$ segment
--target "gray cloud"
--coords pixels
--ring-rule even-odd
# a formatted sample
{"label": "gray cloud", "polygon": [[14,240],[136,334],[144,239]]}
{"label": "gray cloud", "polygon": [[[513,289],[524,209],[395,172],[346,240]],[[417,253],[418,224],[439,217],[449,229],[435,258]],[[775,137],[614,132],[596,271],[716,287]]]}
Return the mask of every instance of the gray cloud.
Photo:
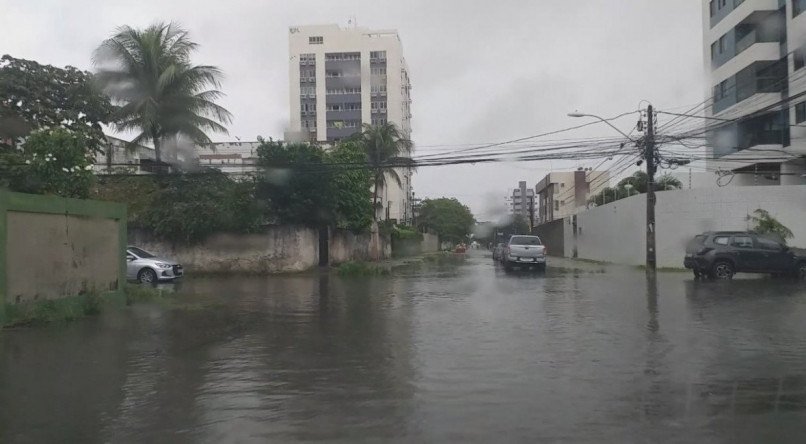
{"label": "gray cloud", "polygon": [[[636,108],[641,99],[651,100],[658,107],[676,107],[704,100],[700,1],[592,0],[581,2],[558,0],[525,1],[427,0],[270,1],[146,0],[135,2],[110,2],[106,0],[0,0],[0,27],[4,32],[2,52],[51,64],[91,69],[90,56],[96,45],[119,25],[144,26],[156,20],[175,20],[181,22],[201,45],[196,62],[219,65],[226,73],[224,105],[236,115],[228,136],[215,136],[216,141],[236,136],[251,140],[258,135],[280,137],[288,119],[288,76],[287,29],[294,24],[346,23],[349,16],[356,15],[360,26],[399,29],[413,82],[413,137],[424,153],[434,152],[434,145],[456,145],[513,139],[578,124],[564,115],[575,109],[602,115],[614,115]],[[478,213],[491,212],[490,207],[521,179],[533,184],[551,169],[575,168],[576,162],[421,168],[413,183],[419,196],[456,196]],[[595,125],[562,137],[611,137],[612,129]],[[617,123],[628,131],[634,122],[627,118]]]}

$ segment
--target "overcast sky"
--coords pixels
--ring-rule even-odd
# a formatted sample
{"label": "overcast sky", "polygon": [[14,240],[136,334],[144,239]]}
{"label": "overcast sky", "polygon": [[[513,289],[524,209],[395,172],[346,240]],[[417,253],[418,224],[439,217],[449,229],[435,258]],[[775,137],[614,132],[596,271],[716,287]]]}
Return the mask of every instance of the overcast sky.
{"label": "overcast sky", "polygon": [[[179,21],[201,46],[194,61],[219,66],[226,74],[222,104],[235,115],[229,135],[212,136],[214,140],[253,140],[258,136],[281,138],[288,119],[288,26],[335,23],[346,25],[349,16],[356,16],[359,26],[398,29],[412,78],[413,139],[421,154],[467,144],[504,141],[583,123],[565,116],[574,109],[609,117],[638,108],[640,100],[650,100],[658,109],[678,109],[703,101],[702,17],[700,0],[397,0],[303,0],[295,1],[215,0],[0,0],[0,52],[49,64],[91,69],[91,51],[119,25],[142,27],[156,21]],[[542,162],[420,168],[414,180],[415,191],[419,197],[455,197],[471,206],[478,219],[493,219],[506,194],[522,179],[532,186],[549,171],[596,166],[600,161],[553,163]],[[561,137],[612,137],[615,133],[606,125],[596,125]],[[633,116],[615,123],[627,132],[635,124]]]}

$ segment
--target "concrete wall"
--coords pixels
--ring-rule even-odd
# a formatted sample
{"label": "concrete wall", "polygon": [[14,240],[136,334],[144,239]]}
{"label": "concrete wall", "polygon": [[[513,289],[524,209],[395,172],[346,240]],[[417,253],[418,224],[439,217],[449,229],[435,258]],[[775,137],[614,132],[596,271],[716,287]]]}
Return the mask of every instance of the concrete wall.
{"label": "concrete wall", "polygon": [[161,256],[166,256],[183,264],[188,273],[199,272],[216,273],[223,272],[268,273],[301,271],[317,266],[319,262],[319,230],[301,227],[284,226],[268,228],[264,234],[230,234],[224,233],[211,236],[202,243],[193,245],[173,245],[158,240],[149,234],[138,230],[129,232],[129,243]]}
{"label": "concrete wall", "polygon": [[329,244],[329,259],[331,266],[350,261],[372,261],[384,259],[391,257],[392,253],[392,248],[390,240],[386,237],[380,236],[377,230],[374,226],[372,232],[368,233],[356,234],[346,230],[333,230],[330,235]]}
{"label": "concrete wall", "polygon": [[440,251],[439,238],[438,234],[427,233],[423,233],[423,239],[421,242],[421,252],[426,253],[431,253]]}
{"label": "concrete wall", "polygon": [[[292,226],[273,226],[258,234],[234,234],[222,233],[211,236],[200,244],[188,245],[172,245],[154,238],[151,234],[140,230],[130,230],[129,235],[129,243],[161,256],[166,256],[183,264],[187,273],[272,273],[304,271],[319,265],[319,231],[311,228]],[[375,228],[372,233],[356,235],[348,231],[336,230],[330,232],[328,250],[330,264],[337,264],[349,261],[365,261],[382,260],[391,257],[391,243],[387,237],[380,236]]]}
{"label": "concrete wall", "polygon": [[126,211],[124,205],[103,202],[4,192],[0,192],[0,319],[3,315],[4,304],[16,304],[72,297],[89,291],[116,292],[121,291],[125,276],[125,261],[123,249],[126,229]]}
{"label": "concrete wall", "polygon": [[566,255],[565,248],[565,239],[564,232],[566,223],[566,219],[560,219],[535,227],[535,233],[539,236],[546,247],[548,249],[549,255],[562,257]]}
{"label": "concrete wall", "polygon": [[9,211],[7,215],[7,303],[31,302],[37,300],[55,299],[79,294],[91,290],[108,291],[117,289],[119,276],[118,272],[120,249],[117,222],[109,219]]}
{"label": "concrete wall", "polygon": [[[704,231],[721,230],[746,230],[753,227],[746,217],[758,208],[766,210],[794,232],[795,238],[789,241],[790,245],[802,247],[806,245],[806,186],[793,186],[761,187],[731,187],[658,192],[656,211],[657,229],[656,234],[658,267],[681,267],[686,243],[695,235]],[[645,264],[645,227],[646,195],[637,195],[632,197],[582,212],[577,215],[578,234],[574,237],[570,218],[565,220],[563,233],[566,256],[570,256],[575,244],[579,258],[633,265]],[[551,241],[560,234],[554,233],[547,241]]]}

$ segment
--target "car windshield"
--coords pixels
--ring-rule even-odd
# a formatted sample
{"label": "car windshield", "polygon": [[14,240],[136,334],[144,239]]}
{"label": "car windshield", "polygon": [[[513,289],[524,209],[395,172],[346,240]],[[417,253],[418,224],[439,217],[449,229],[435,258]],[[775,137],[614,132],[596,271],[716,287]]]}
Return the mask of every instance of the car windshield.
{"label": "car windshield", "polygon": [[153,258],[157,256],[143,250],[135,247],[131,247],[127,250],[140,258]]}
{"label": "car windshield", "polygon": [[512,245],[541,245],[540,238],[533,236],[514,236],[509,243]]}

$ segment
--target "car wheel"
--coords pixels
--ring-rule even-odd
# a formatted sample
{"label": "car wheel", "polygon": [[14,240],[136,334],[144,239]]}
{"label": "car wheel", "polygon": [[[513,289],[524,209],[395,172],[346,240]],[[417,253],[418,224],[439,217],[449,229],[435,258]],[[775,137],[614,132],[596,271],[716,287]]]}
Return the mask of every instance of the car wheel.
{"label": "car wheel", "polygon": [[719,261],[714,264],[712,268],[711,275],[712,278],[720,280],[728,280],[732,279],[735,271],[733,266],[730,262],[724,261]]}
{"label": "car wheel", "polygon": [[138,282],[143,283],[149,284],[157,282],[157,276],[155,271],[149,268],[143,268],[138,274]]}
{"label": "car wheel", "polygon": [[693,273],[695,279],[700,279],[702,277],[702,273],[699,270],[695,269],[694,268]]}

